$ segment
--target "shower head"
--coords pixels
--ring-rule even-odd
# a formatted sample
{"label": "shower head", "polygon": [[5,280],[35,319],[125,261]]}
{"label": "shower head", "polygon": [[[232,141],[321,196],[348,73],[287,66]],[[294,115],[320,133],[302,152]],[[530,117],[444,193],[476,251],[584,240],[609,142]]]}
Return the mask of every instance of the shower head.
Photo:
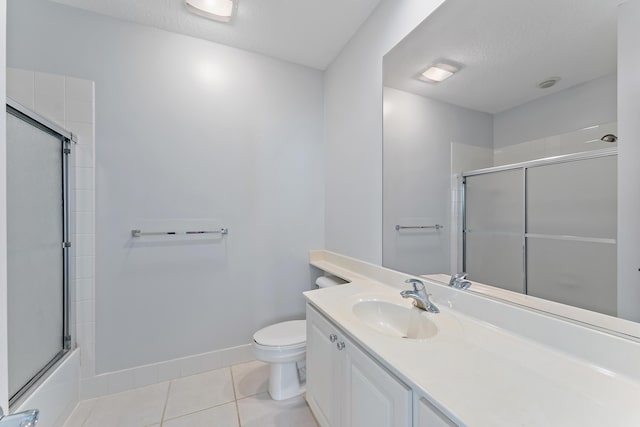
{"label": "shower head", "polygon": [[600,140],[606,143],[613,143],[617,142],[617,136],[613,134],[605,134]]}

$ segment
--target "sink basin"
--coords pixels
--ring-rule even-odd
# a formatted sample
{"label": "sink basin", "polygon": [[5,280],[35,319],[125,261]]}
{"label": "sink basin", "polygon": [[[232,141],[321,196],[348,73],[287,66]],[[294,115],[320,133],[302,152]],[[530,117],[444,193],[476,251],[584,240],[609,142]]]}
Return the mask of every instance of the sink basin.
{"label": "sink basin", "polygon": [[353,305],[353,312],[356,318],[372,329],[380,333],[385,335],[399,338],[420,340],[434,337],[438,332],[438,327],[425,314],[425,312],[416,308],[404,306],[385,301],[373,300],[361,301]]}

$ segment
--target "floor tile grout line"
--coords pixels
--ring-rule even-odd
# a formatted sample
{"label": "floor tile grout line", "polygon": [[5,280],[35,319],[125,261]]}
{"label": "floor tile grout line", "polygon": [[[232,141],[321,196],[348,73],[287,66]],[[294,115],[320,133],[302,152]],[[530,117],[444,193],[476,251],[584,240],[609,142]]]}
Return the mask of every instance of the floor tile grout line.
{"label": "floor tile grout line", "polygon": [[233,372],[233,365],[230,365],[229,368],[231,376],[231,382],[234,394],[234,402],[238,424],[239,427],[241,427],[241,423],[238,404],[238,396],[237,396],[235,384]]}
{"label": "floor tile grout line", "polygon": [[161,417],[160,423],[160,427],[162,427],[164,423],[164,420],[166,412],[166,408],[167,408],[170,395],[171,388],[173,381],[174,380],[170,381],[169,380],[168,390],[167,388],[167,393]]}
{"label": "floor tile grout line", "polygon": [[241,422],[239,411],[238,401],[237,400],[233,403],[235,403],[236,415],[237,415],[238,427],[242,427]]}
{"label": "floor tile grout line", "polygon": [[236,401],[245,400],[249,398],[254,398],[261,395],[268,395],[270,399],[272,399],[271,398],[268,391],[264,391],[241,397]]}
{"label": "floor tile grout line", "polygon": [[[267,395],[268,391],[257,392],[249,395],[238,397],[239,390],[237,390],[235,380],[233,367],[241,364],[230,365],[228,367],[231,379],[231,383],[233,394],[232,400],[184,414],[166,419],[167,414],[168,402],[170,398],[171,391],[174,380],[167,381],[167,390],[160,421],[158,425],[161,427],[168,421],[173,420],[200,412],[232,403],[235,405],[238,426],[242,425],[241,423],[239,409],[239,400],[247,399],[264,394]],[[146,386],[141,387],[91,399],[87,399],[82,402],[100,401],[126,392],[146,388]],[[82,420],[81,425],[83,427],[87,427],[87,422],[95,410],[95,402]],[[193,376],[200,375],[198,374],[194,374]],[[243,364],[251,362],[244,362]]]}
{"label": "floor tile grout line", "polygon": [[170,421],[195,414],[201,412],[207,411],[216,408],[236,402],[234,401],[236,400],[231,400],[226,402],[212,406],[201,409],[196,410],[194,411],[169,418],[166,419],[166,421]]}
{"label": "floor tile grout line", "polygon": [[232,364],[229,368],[231,379],[231,383],[233,391],[234,396],[234,400],[236,400],[236,402],[238,398],[236,390],[234,376],[232,367],[234,366]]}

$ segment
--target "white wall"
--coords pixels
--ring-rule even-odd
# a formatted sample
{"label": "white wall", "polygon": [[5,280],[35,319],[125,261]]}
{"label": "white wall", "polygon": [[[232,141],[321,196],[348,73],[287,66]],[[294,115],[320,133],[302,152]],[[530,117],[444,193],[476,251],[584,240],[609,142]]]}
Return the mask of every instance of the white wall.
{"label": "white wall", "polygon": [[326,178],[325,233],[326,249],[378,264],[382,261],[382,57],[435,9],[443,1],[439,0],[382,0],[378,7],[345,47],[325,73],[325,106]]}
{"label": "white wall", "polygon": [[537,99],[494,115],[494,145],[497,150],[511,145],[577,130],[589,126],[617,121],[617,79],[615,74],[610,74],[582,84]]}
{"label": "white wall", "polygon": [[618,189],[618,316],[632,320],[640,321],[640,257],[640,222],[638,213],[640,212],[640,169],[637,164],[640,157],[640,84],[637,79],[640,74],[640,57],[638,53],[637,42],[640,38],[640,0],[629,0],[619,7],[618,42],[618,90],[619,110]]}
{"label": "white wall", "polygon": [[[453,230],[451,218],[451,178],[452,170],[452,142],[461,154],[460,145],[480,147],[489,152],[493,147],[493,115],[463,108],[399,90],[384,87],[383,174],[384,178],[383,191],[383,263],[386,267],[413,274],[450,273],[450,243]],[[395,224],[408,225],[444,225],[443,230],[395,231]]]}
{"label": "white wall", "polygon": [[[96,81],[96,370],[101,373],[249,343],[255,330],[271,322],[304,316],[302,291],[311,288],[311,274],[306,251],[323,246],[323,229],[322,74],[318,71],[196,39],[115,20],[39,0],[19,0],[10,3],[8,62],[12,66],[75,76]],[[231,233],[222,239],[211,238],[131,240],[131,228],[188,228],[206,226],[229,227]]]}
{"label": "white wall", "polygon": [[[0,405],[5,413],[8,411],[8,378],[7,323],[8,318],[7,313],[7,241],[6,218],[7,214],[6,205],[6,149],[3,148],[0,152],[0,219],[0,263]],[[6,99],[6,0],[0,0],[0,99]],[[6,113],[0,116],[0,147],[6,147]]]}

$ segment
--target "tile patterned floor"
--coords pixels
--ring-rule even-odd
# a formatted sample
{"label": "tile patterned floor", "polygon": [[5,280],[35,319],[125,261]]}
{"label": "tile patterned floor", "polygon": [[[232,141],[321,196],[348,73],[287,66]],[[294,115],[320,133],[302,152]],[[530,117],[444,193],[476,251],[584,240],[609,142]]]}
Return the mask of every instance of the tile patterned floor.
{"label": "tile patterned floor", "polygon": [[272,401],[267,393],[268,365],[258,361],[254,361],[145,387],[95,399],[80,402],[63,427],[241,427],[317,427],[317,424],[303,397],[294,398],[283,401]]}

